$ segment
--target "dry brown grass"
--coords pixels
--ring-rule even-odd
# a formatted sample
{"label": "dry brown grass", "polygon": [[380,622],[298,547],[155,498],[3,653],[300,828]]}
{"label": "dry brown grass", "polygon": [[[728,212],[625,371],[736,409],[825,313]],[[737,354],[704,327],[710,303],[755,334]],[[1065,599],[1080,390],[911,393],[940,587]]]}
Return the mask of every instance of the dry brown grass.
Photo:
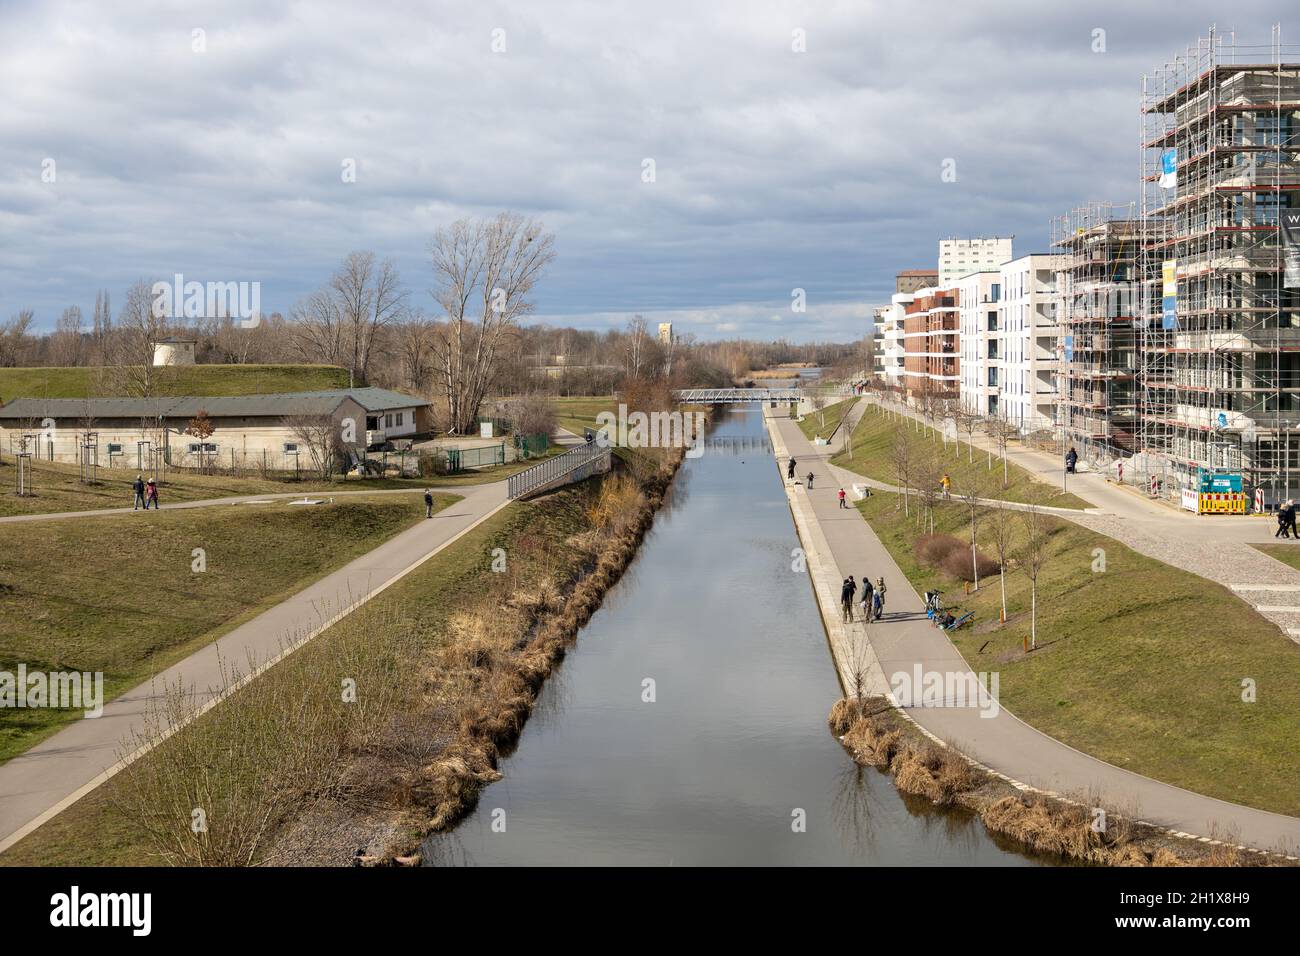
{"label": "dry brown grass", "polygon": [[989,831],[1018,841],[1027,851],[1109,866],[1252,866],[1281,860],[1242,851],[1229,841],[1215,845],[1170,836],[1157,828],[1136,824],[1129,815],[1107,811],[1105,828],[1094,829],[1094,808],[1101,803],[1094,794],[1079,803],[1036,792],[1025,792],[982,771],[957,750],[934,743],[889,706],[881,697],[861,700],[842,699],[833,706],[827,723],[858,763],[890,773],[900,791],[923,796],[938,806],[958,805],[977,813]]}

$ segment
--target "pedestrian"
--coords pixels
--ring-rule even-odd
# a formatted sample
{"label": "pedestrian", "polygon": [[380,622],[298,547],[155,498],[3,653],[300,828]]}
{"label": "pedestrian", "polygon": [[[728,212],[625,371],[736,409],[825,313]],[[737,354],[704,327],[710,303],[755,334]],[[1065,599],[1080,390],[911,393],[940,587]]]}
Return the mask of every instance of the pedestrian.
{"label": "pedestrian", "polygon": [[873,599],[873,604],[875,612],[875,619],[880,620],[883,614],[885,603],[886,585],[883,576],[879,577],[875,587]]}
{"label": "pedestrian", "polygon": [[788,462],[787,473],[787,478],[790,480],[794,480],[796,472],[797,463],[795,458],[792,456]]}
{"label": "pedestrian", "polygon": [[1074,474],[1078,458],[1078,453],[1072,445],[1065,456],[1065,462],[1067,473]]}
{"label": "pedestrian", "polygon": [[850,579],[846,578],[842,583],[841,596],[842,616],[846,621],[851,620],[851,608],[853,593],[850,583]]}
{"label": "pedestrian", "polygon": [[1123,483],[1123,479],[1124,465],[1123,461],[1119,461],[1117,470],[1118,472],[1118,483],[1122,485]]}
{"label": "pedestrian", "polygon": [[1290,534],[1292,538],[1300,538],[1300,532],[1297,531],[1297,508],[1294,500],[1288,500],[1287,505],[1287,521]]}
{"label": "pedestrian", "polygon": [[151,478],[146,483],[146,495],[145,510],[149,509],[151,503],[156,511],[159,507],[158,490],[155,479]]}
{"label": "pedestrian", "polygon": [[425,488],[423,497],[426,508],[426,518],[432,518],[433,514],[433,497],[430,489]]}
{"label": "pedestrian", "polygon": [[1285,504],[1279,504],[1276,515],[1277,525],[1277,529],[1275,533],[1275,538],[1280,537],[1289,537],[1289,523],[1287,514]]}
{"label": "pedestrian", "polygon": [[860,601],[864,622],[870,620],[873,604],[872,600],[874,592],[874,588],[868,575],[862,576],[862,592]]}
{"label": "pedestrian", "polygon": [[132,487],[133,489],[134,503],[133,510],[137,510],[143,506],[147,508],[145,496],[145,486],[142,475],[137,475]]}
{"label": "pedestrian", "polygon": [[813,473],[809,472],[807,476],[807,484],[806,486],[809,491],[813,489],[814,478]]}
{"label": "pedestrian", "polygon": [[950,496],[951,479],[948,473],[945,472],[942,477],[940,482],[944,498],[949,498]]}
{"label": "pedestrian", "polygon": [[846,491],[841,487],[838,492],[839,509],[847,509],[846,498]]}
{"label": "pedestrian", "polygon": [[873,620],[880,621],[883,611],[883,596],[879,590],[874,590],[872,597]]}

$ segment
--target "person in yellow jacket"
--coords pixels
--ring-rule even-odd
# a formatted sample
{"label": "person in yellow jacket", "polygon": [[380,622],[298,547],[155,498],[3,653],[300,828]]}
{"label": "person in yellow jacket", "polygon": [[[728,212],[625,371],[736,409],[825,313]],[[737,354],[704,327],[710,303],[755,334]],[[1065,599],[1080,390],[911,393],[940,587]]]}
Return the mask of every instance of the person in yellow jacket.
{"label": "person in yellow jacket", "polygon": [[951,480],[949,475],[945,472],[942,477],[940,482],[944,498],[950,498],[950,492]]}

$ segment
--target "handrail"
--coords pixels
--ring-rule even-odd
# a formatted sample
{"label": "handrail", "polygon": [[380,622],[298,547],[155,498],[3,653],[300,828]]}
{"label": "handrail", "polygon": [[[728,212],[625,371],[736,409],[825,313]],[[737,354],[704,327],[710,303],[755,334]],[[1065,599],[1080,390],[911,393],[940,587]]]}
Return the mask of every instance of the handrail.
{"label": "handrail", "polygon": [[573,448],[558,456],[544,460],[508,478],[508,497],[513,500],[526,494],[567,474],[601,456],[609,454],[609,449],[592,442]]}

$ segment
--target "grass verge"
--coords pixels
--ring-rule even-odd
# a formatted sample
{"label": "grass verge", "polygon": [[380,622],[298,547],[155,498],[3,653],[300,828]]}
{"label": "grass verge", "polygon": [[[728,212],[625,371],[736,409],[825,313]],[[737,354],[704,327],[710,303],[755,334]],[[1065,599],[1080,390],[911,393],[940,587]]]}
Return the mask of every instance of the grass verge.
{"label": "grass verge", "polygon": [[944,473],[950,475],[954,497],[973,489],[982,497],[1048,506],[1080,509],[1090,507],[1084,500],[1039,480],[1019,466],[1008,463],[1005,469],[996,457],[958,440],[944,443],[939,433],[909,418],[892,416],[875,403],[870,404],[853,432],[850,453],[842,452],[831,459],[831,463],[875,480],[899,486],[899,461],[905,461],[909,487],[936,486]]}
{"label": "grass verge", "polygon": [[[105,702],[155,675],[220,636],[423,518],[422,501],[358,496],[315,507],[294,507],[284,503],[224,508],[218,515],[206,510],[165,510],[146,514],[9,525],[5,530],[5,547],[0,550],[0,582],[7,613],[0,618],[0,670],[14,671],[19,661],[30,671],[103,672]],[[0,727],[0,762],[12,758],[78,717],[80,713],[51,709],[8,710]],[[204,572],[194,571],[195,548],[203,549]],[[440,509],[459,499],[450,495],[435,496]]]}
{"label": "grass verge", "polygon": [[[340,389],[348,388],[348,370],[336,366],[314,365],[207,365],[157,367],[153,370],[158,396],[226,396]],[[16,397],[47,398],[82,398],[90,396],[116,394],[112,384],[114,370],[98,367],[26,367],[22,368],[0,368],[0,400],[8,401]]]}
{"label": "grass verge", "polygon": [[844,417],[857,401],[856,397],[829,405],[819,411],[812,411],[806,414],[803,420],[798,423],[801,430],[807,439],[812,442],[818,436],[828,439],[833,435],[840,425]]}
{"label": "grass verge", "polygon": [[[1024,642],[1029,630],[1030,584],[1024,572],[1027,521],[1009,509],[980,508],[979,551],[994,558],[998,517],[1006,516],[1010,541],[1006,578],[984,579],[978,591],[963,596],[961,583],[918,560],[912,547],[922,532],[914,516],[905,518],[897,495],[877,494],[857,505],[918,592],[937,586],[945,590],[953,613],[975,612],[975,625],[953,633],[954,642],[974,672],[999,671],[1002,703],[1037,729],[1112,764],[1210,796],[1287,814],[1300,814],[1300,763],[1296,762],[1294,741],[1300,736],[1300,648],[1224,587],[1142,555],[1109,538],[1062,519],[1044,518],[1048,531],[1038,586],[1038,649],[1025,653]],[[934,531],[969,541],[968,511],[961,503],[938,503]],[[1006,586],[1008,621],[1000,625],[1002,580]],[[1248,686],[1257,689],[1253,702],[1246,702]]]}

